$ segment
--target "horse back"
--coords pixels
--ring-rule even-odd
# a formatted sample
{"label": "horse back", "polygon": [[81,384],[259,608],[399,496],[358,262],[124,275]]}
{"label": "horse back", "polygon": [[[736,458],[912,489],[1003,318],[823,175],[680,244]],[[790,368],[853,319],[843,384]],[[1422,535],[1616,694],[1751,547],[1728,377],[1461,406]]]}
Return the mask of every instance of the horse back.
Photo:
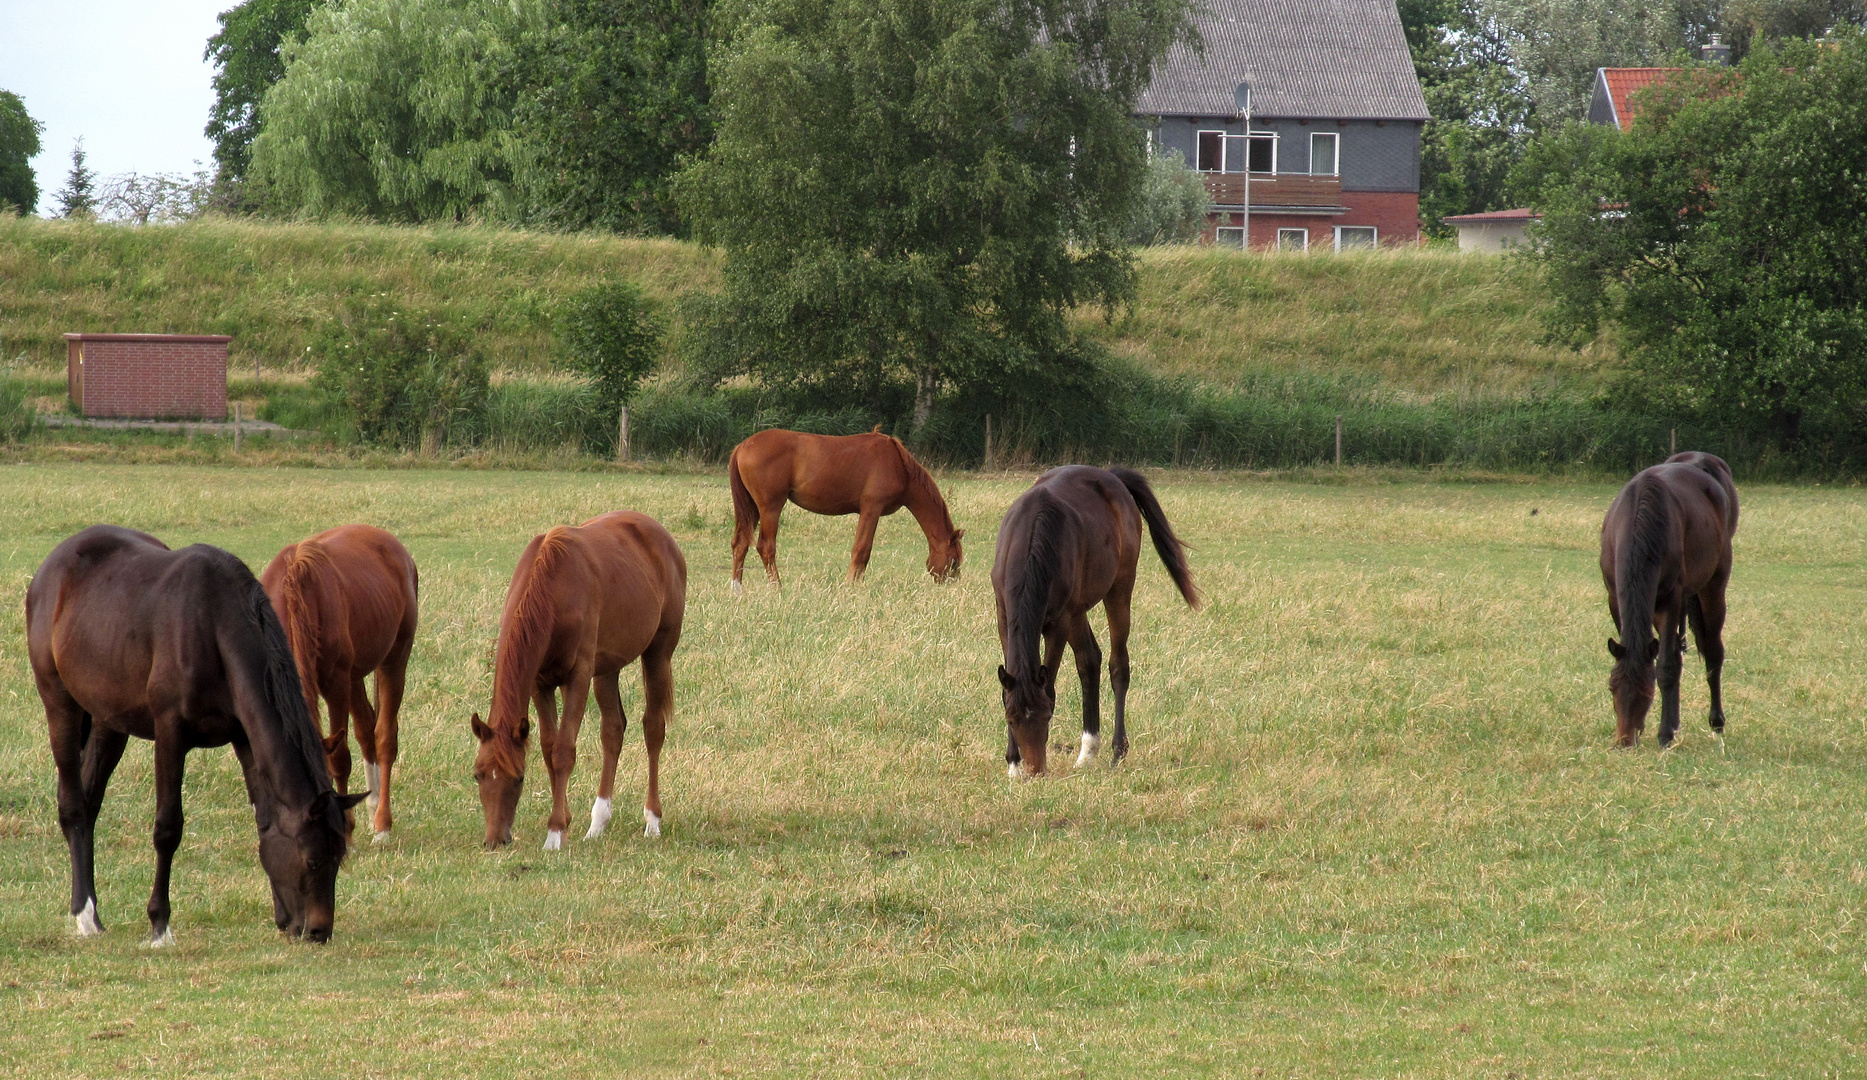
{"label": "horse back", "polygon": [[807,511],[828,515],[856,513],[867,503],[884,503],[890,511],[900,506],[907,484],[906,466],[896,439],[878,432],[846,436],[823,436],[780,429],[767,429],[748,438],[735,449],[733,458],[745,486],[762,506],[790,499]]}

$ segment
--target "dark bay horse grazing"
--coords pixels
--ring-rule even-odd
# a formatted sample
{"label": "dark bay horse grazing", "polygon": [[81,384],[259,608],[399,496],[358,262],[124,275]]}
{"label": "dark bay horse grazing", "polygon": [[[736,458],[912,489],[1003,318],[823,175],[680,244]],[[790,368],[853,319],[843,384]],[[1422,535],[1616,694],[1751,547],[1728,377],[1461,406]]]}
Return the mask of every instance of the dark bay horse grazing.
{"label": "dark bay horse grazing", "polygon": [[234,555],[203,544],[173,552],[148,534],[100,524],[58,544],[38,570],[26,594],[29,659],[46,714],[58,780],[59,821],[70,851],[73,885],[70,909],[81,935],[101,934],[94,877],[94,831],[107,784],[132,735],[155,742],[157,868],[148,910],[153,946],[171,945],[169,889],[172,860],[182,836],[183,765],[190,749],[232,744],[243,771],[260,835],[259,859],[272,885],[275,919],[282,932],[322,942],[332,935],[336,877],[347,848],[346,810],[364,797],[336,793],[300,689],[288,641],[260,584]]}
{"label": "dark bay horse grazing", "polygon": [[[569,822],[568,784],[576,758],[576,742],[593,682],[601,715],[604,764],[586,840],[600,836],[611,817],[615,775],[626,724],[619,691],[619,671],[640,657],[645,691],[642,725],[648,764],[644,835],[659,836],[662,809],[658,793],[659,756],[673,702],[671,657],[679,641],[685,610],[686,563],[672,536],[654,519],[632,511],[600,515],[578,527],[556,527],[530,541],[518,561],[502,614],[495,659],[493,700],[487,723],[475,712],[470,725],[480,744],[474,770],[485,815],[487,848],[509,843],[523,780],[529,735],[528,702],[538,710],[542,754],[554,797],[544,849],[558,850]],[[564,704],[561,722],[554,695],[562,687]]]}
{"label": "dark bay horse grazing", "polygon": [[1725,592],[1732,566],[1732,542],[1740,511],[1728,464],[1714,455],[1685,451],[1634,476],[1611,504],[1602,528],[1600,566],[1620,640],[1607,642],[1615,663],[1610,682],[1617,718],[1617,742],[1622,746],[1635,746],[1655,693],[1655,660],[1662,708],[1658,739],[1661,747],[1671,745],[1679,725],[1679,689],[1683,665],[1683,625],[1688,621],[1706,667],[1710,698],[1709,726],[1720,733],[1726,725],[1721,703],[1722,629],[1726,613]]}
{"label": "dark bay horse grazing", "polygon": [[992,575],[1004,663],[998,670],[1008,724],[1007,771],[1016,779],[1021,763],[1032,777],[1045,771],[1049,727],[1055,705],[1055,685],[1064,641],[1070,644],[1083,690],[1084,724],[1078,767],[1092,760],[1099,746],[1099,677],[1102,656],[1086,615],[1096,604],[1103,603],[1110,633],[1110,674],[1115,706],[1114,761],[1126,754],[1125,697],[1129,682],[1130,607],[1144,519],[1155,550],[1184,600],[1195,609],[1200,605],[1181,542],[1175,535],[1146,479],[1134,471],[1071,465],[1049,470],[1012,504],[1001,523]]}
{"label": "dark bay horse grazing", "polygon": [[[394,536],[374,526],[356,524],[337,527],[283,548],[259,577],[291,643],[305,700],[315,723],[320,696],[327,705],[330,730],[323,743],[329,767],[339,791],[348,791],[352,764],[346,725],[352,718],[365,763],[375,842],[388,839],[393,822],[389,793],[394,764],[398,755],[398,721],[407,665],[417,625],[418,573],[410,554]],[[372,707],[363,680],[374,672],[378,702]]]}
{"label": "dark bay horse grazing", "polygon": [[879,519],[905,507],[916,518],[928,541],[927,571],[940,582],[959,573],[963,556],[960,529],[956,529],[933,477],[896,438],[876,432],[849,436],[821,436],[780,429],[763,430],[740,443],[731,454],[728,471],[735,511],[732,578],[735,594],[742,592],[742,569],[756,529],[758,551],[770,581],[777,584],[776,543],[780,515],[787,499],[808,511],[824,515],[860,514],[848,579],[860,580],[869,562]]}

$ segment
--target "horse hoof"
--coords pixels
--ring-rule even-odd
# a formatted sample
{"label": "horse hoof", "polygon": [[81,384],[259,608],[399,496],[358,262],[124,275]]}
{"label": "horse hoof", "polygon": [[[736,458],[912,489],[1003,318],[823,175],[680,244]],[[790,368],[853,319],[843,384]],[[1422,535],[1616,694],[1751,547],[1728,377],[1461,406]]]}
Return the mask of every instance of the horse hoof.
{"label": "horse hoof", "polygon": [[613,815],[612,802],[609,798],[597,798],[593,804],[591,815],[591,823],[584,839],[589,840],[597,838],[604,832]]}
{"label": "horse hoof", "polygon": [[559,830],[548,830],[548,832],[542,849],[546,851],[557,851],[561,849],[563,840],[563,833]]}
{"label": "horse hoof", "polygon": [[1084,732],[1081,737],[1081,745],[1078,758],[1076,759],[1074,767],[1079,769],[1087,766],[1096,758],[1100,744],[1099,736]]}
{"label": "horse hoof", "polygon": [[166,925],[159,932],[153,933],[151,939],[146,943],[146,947],[153,949],[169,948],[176,945],[176,940],[172,932],[172,928]]}
{"label": "horse hoof", "polygon": [[372,837],[372,844],[382,844],[387,842],[391,837],[391,832],[387,829],[375,831]]}
{"label": "horse hoof", "polygon": [[661,816],[644,808],[644,830],[643,835],[648,838],[659,838],[661,834]]}
{"label": "horse hoof", "polygon": [[91,937],[100,935],[104,933],[104,929],[97,917],[94,898],[87,900],[85,906],[75,918],[75,931],[79,937]]}

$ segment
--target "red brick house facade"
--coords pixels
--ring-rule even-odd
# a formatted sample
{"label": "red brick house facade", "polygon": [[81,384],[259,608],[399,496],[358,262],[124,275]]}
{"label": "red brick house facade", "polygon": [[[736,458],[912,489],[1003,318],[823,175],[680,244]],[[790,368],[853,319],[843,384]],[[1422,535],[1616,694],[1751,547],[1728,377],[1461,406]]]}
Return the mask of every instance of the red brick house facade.
{"label": "red brick house facade", "polygon": [[1209,0],[1197,21],[1204,41],[1203,53],[1181,45],[1169,53],[1135,108],[1157,153],[1174,153],[1204,175],[1213,204],[1205,239],[1236,246],[1317,250],[1418,243],[1420,129],[1429,117],[1394,0]]}

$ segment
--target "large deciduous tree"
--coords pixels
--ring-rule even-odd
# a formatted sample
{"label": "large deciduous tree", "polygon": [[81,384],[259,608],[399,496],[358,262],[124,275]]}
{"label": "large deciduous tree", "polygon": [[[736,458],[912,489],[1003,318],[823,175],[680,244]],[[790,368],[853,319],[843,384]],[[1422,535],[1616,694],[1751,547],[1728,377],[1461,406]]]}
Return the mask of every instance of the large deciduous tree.
{"label": "large deciduous tree", "polygon": [[29,214],[35,211],[38,197],[37,181],[29,161],[40,152],[43,124],[29,115],[21,98],[16,93],[0,90],[0,207],[14,206],[18,212]]}
{"label": "large deciduous tree", "polygon": [[285,67],[281,49],[287,39],[302,34],[310,11],[324,0],[247,0],[218,15],[220,31],[208,39],[203,58],[216,67],[212,82],[215,98],[205,133],[215,144],[214,154],[222,179],[233,181],[243,180],[250,163],[251,144],[260,129],[260,103],[268,89],[282,77]]}
{"label": "large deciduous tree", "polygon": [[506,219],[520,214],[514,178],[522,169],[511,121],[515,92],[513,42],[538,23],[542,7],[533,0],[348,0],[342,4],[316,7],[307,18],[305,39],[284,44],[285,74],[268,90],[260,106],[261,128],[252,145],[252,176],[263,185],[265,204],[278,211],[316,215],[343,214],[385,221],[459,220],[474,217]]}
{"label": "large deciduous tree", "polygon": [[941,391],[978,387],[1010,371],[1055,363],[1073,347],[1065,313],[1081,303],[1122,304],[1132,296],[1134,269],[1123,238],[1148,165],[1143,134],[1130,117],[1132,103],[1168,46],[1192,34],[1187,0],[734,0],[715,9],[722,42],[711,61],[717,141],[681,178],[681,196],[700,238],[725,249],[724,293],[699,322],[709,375],[744,370],[770,384],[872,401],[905,383],[913,388],[912,428],[920,434]]}
{"label": "large deciduous tree", "polygon": [[709,0],[548,0],[543,28],[525,36],[520,49],[517,125],[530,147],[527,194],[533,218],[561,227],[668,233],[679,231],[679,218],[672,198],[671,179],[683,157],[704,149],[712,135],[705,51]]}
{"label": "large deciduous tree", "polygon": [[1594,337],[1605,323],[1615,326],[1630,363],[1623,390],[1657,405],[1750,422],[1775,433],[1785,447],[1796,447],[1811,420],[1825,426],[1867,423],[1867,209],[1867,37],[1854,30],[1826,43],[1798,42],[1754,51],[1738,69],[1695,67],[1645,95],[1631,132],[1578,125],[1532,149],[1525,178],[1540,185],[1543,222],[1534,240],[1558,303],[1557,328],[1577,343]]}

